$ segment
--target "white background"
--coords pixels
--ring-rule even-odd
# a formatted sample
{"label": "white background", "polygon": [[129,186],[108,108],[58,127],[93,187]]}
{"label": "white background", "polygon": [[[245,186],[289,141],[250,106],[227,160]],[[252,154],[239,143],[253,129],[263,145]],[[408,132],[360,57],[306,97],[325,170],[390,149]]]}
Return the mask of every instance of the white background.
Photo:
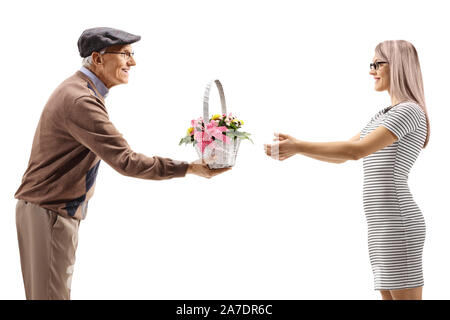
{"label": "white background", "polygon": [[[336,141],[348,139],[359,132],[376,112],[390,104],[389,95],[373,91],[373,78],[368,74],[375,47],[382,40],[405,39],[416,45],[421,63],[431,124],[430,144],[420,155],[410,175],[410,188],[425,217],[427,230],[423,259],[425,282],[424,299],[448,299],[450,260],[450,221],[448,203],[448,93],[449,29],[447,1],[279,1],[98,1],[8,1],[1,4],[1,129],[0,299],[24,299],[15,223],[15,194],[28,162],[33,136],[43,107],[54,88],[78,69],[81,63],[76,44],[83,29],[99,26],[115,27],[143,36],[134,46],[137,64],[131,71],[129,84],[112,88],[106,101],[111,120],[136,152],[192,161],[197,157],[191,146],[177,146],[193,118],[201,116],[203,90],[209,79],[218,78],[223,82],[229,110],[245,121],[245,130],[252,133],[255,144],[243,142],[233,171],[209,180],[193,176],[165,181],[150,181],[124,177],[102,162],[87,218],[80,225],[78,252],[72,285],[72,299],[380,299],[374,288],[367,246],[367,227],[362,204],[363,160],[336,165],[298,156],[279,163],[263,155],[263,144],[271,142],[274,132],[283,132],[307,141]],[[219,111],[217,92],[212,90],[211,112]]]}

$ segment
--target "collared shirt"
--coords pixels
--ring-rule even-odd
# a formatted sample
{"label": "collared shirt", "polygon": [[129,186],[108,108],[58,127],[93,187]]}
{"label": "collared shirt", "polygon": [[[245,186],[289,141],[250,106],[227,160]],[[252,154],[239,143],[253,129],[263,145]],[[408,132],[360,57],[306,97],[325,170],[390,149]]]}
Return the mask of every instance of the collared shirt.
{"label": "collared shirt", "polygon": [[83,66],[82,66],[80,70],[82,72],[87,76],[90,78],[90,79],[94,84],[99,93],[101,94],[103,98],[106,98],[108,94],[109,90],[108,89],[100,79],[92,72],[88,69]]}

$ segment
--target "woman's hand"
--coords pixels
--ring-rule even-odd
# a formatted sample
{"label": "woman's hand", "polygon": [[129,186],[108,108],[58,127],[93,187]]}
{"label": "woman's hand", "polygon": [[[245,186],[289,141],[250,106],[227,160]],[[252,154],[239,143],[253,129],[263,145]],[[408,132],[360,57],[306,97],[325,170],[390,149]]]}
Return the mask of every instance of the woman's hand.
{"label": "woman's hand", "polygon": [[275,159],[282,161],[300,152],[298,147],[299,141],[291,136],[287,135],[288,134],[275,133],[274,141],[278,141],[280,142],[272,145],[264,144],[265,153]]}
{"label": "woman's hand", "polygon": [[189,164],[187,172],[187,174],[194,174],[208,179],[219,174],[223,173],[223,172],[231,170],[231,168],[211,169],[209,169],[209,168],[204,160],[200,159]]}

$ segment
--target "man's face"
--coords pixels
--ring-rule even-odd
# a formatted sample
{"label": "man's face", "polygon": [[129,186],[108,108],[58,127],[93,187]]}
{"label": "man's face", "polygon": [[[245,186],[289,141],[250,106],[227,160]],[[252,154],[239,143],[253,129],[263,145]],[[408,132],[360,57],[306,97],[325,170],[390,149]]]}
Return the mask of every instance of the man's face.
{"label": "man's face", "polygon": [[133,57],[126,55],[133,52],[131,45],[122,45],[120,46],[113,46],[106,48],[106,53],[101,56],[102,60],[102,65],[101,70],[99,70],[101,80],[102,80],[108,89],[115,85],[128,83],[129,71],[131,67],[137,65]]}

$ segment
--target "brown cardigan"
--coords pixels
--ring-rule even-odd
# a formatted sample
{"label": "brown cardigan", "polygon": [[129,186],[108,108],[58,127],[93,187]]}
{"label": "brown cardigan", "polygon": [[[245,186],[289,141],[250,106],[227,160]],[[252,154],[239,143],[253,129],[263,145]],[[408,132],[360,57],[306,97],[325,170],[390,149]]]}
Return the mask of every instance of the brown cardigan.
{"label": "brown cardigan", "polygon": [[65,80],[51,95],[42,113],[35,135],[28,167],[24,175],[20,186],[16,193],[15,198],[25,200],[65,216],[70,216],[77,219],[84,219],[87,203],[93,193],[100,160],[104,161],[121,174],[128,176],[145,179],[159,180],[185,176],[188,167],[188,163],[160,157],[150,157],[134,152],[123,137],[110,121],[103,98],[98,92],[93,83],[83,72],[77,71],[74,75]]}

